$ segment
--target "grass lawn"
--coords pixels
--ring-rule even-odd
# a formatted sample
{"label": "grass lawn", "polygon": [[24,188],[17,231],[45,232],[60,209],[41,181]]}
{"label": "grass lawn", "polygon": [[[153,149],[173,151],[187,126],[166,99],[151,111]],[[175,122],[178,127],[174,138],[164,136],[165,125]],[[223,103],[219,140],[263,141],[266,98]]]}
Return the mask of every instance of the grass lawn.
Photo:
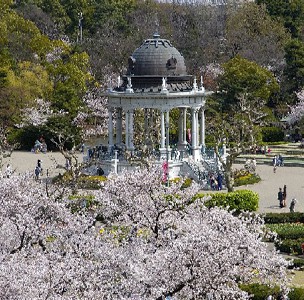
{"label": "grass lawn", "polygon": [[294,270],[292,272],[292,277],[291,275],[292,279],[291,286],[304,288],[304,271],[300,271]]}

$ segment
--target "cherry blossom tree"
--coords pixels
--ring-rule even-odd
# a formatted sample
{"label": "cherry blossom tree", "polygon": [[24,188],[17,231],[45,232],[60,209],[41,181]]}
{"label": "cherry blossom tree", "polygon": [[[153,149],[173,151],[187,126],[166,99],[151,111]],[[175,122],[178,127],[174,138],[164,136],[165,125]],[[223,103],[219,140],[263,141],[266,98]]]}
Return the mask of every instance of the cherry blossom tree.
{"label": "cherry blossom tree", "polygon": [[162,170],[153,167],[148,170],[139,170],[109,178],[100,190],[90,193],[90,202],[85,192],[72,197],[69,193],[59,194],[55,189],[49,192],[49,197],[43,192],[42,185],[28,178],[18,177],[0,180],[0,299],[70,299],[74,298],[89,299],[162,299],[169,296],[178,299],[208,298],[215,299],[249,299],[247,293],[239,289],[239,284],[255,281],[271,284],[278,284],[286,292],[286,270],[287,262],[276,252],[268,249],[262,240],[265,235],[262,219],[258,216],[243,215],[238,217],[220,208],[207,209],[204,205],[205,199],[194,199],[199,188],[195,183],[189,188],[184,188],[182,180],[169,186],[162,184]]}
{"label": "cherry blossom tree", "polygon": [[[103,95],[104,89],[100,87],[94,88],[89,90],[85,95],[83,99],[85,105],[78,113],[73,122],[77,126],[81,127],[83,134],[83,138],[88,138],[92,136],[104,136],[107,134],[108,120],[108,107],[107,98]],[[92,120],[89,122],[87,121]]]}
{"label": "cherry blossom tree", "polygon": [[299,100],[298,103],[290,108],[290,112],[288,115],[288,121],[290,125],[291,125],[299,121],[303,118],[304,114],[304,90],[303,88],[300,92],[296,93],[298,100]]}
{"label": "cherry blossom tree", "polygon": [[22,127],[28,125],[38,126],[43,125],[47,123],[49,117],[54,114],[54,112],[51,108],[51,103],[42,99],[37,98],[32,105],[23,109],[22,110],[22,118],[21,116],[22,121],[21,123],[16,125],[18,127]]}

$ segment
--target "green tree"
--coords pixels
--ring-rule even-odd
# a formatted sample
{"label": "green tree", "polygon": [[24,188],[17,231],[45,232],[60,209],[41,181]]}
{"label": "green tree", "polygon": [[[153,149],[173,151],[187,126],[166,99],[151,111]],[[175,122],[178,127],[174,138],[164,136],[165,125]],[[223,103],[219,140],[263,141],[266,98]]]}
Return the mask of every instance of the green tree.
{"label": "green tree", "polygon": [[[93,79],[90,73],[89,58],[85,52],[79,52],[72,46],[58,40],[51,41],[47,36],[42,34],[32,21],[26,20],[15,12],[10,1],[2,1],[0,4],[1,27],[0,32],[0,119],[1,133],[7,134],[8,130],[21,121],[23,109],[28,108],[35,104],[37,99],[42,99],[52,103],[51,109],[56,113],[63,110],[65,114],[61,119],[63,123],[71,125],[74,118],[83,104],[82,98],[86,91],[88,86]],[[62,127],[58,123],[58,130]],[[28,1],[23,1],[24,5]],[[44,1],[37,3],[40,4]]]}
{"label": "green tree", "polygon": [[248,3],[243,5],[238,10],[230,12],[228,16],[225,39],[226,38],[225,46],[231,58],[238,55],[255,62],[263,66],[270,66],[273,70],[282,71],[282,61],[284,58],[284,48],[286,44],[290,39],[290,36],[287,31],[281,23],[271,18],[266,10],[265,6],[260,6],[254,3]]}
{"label": "green tree", "polygon": [[30,107],[34,104],[34,100],[38,98],[47,99],[52,92],[53,86],[46,71],[42,66],[28,62],[18,63],[18,68],[16,71],[3,69],[0,73],[0,127],[2,132],[6,135],[13,127],[13,126],[22,122],[23,109]]}
{"label": "green tree", "polygon": [[54,108],[58,111],[63,110],[69,113],[72,118],[76,116],[78,110],[82,104],[82,98],[86,91],[88,83],[93,79],[89,72],[89,56],[85,53],[70,53],[71,49],[67,49],[65,53],[51,61],[47,63],[47,69],[54,84],[54,90],[52,100]]}
{"label": "green tree", "polygon": [[298,92],[304,87],[304,43],[299,40],[293,39],[286,47],[286,52],[285,56],[286,62],[285,74],[287,78],[288,90],[290,94],[295,91]]}
{"label": "green tree", "polygon": [[[265,119],[269,113],[266,107],[267,101],[272,94],[278,90],[278,85],[272,73],[264,68],[253,62],[247,60],[239,56],[238,55],[223,65],[223,74],[219,79],[219,93],[216,94],[213,107],[210,108],[211,116],[209,120],[209,132],[213,139],[213,144],[217,155],[222,165],[224,172],[228,191],[233,191],[233,181],[232,166],[236,158],[245,150],[257,143],[258,129],[260,125],[266,123]],[[229,147],[229,154],[224,161],[219,152],[219,147],[224,144]]]}
{"label": "green tree", "polygon": [[284,0],[257,0],[256,2],[259,4],[265,4],[268,11],[270,15],[278,19],[283,22],[284,26],[289,30],[293,37],[297,37],[301,36],[303,30],[304,18],[304,4],[303,0],[292,0],[288,1]]}

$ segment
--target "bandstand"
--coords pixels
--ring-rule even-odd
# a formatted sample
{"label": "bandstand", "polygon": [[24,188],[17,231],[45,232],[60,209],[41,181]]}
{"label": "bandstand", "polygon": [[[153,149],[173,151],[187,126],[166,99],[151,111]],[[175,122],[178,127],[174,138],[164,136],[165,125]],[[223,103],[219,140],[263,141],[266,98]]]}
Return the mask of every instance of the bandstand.
{"label": "bandstand", "polygon": [[[109,115],[108,134],[108,148],[119,147],[132,154],[136,151],[134,144],[134,112],[138,109],[144,110],[145,129],[143,145],[148,145],[151,128],[156,128],[149,117],[152,111],[157,111],[160,125],[159,156],[159,162],[165,161],[169,162],[169,168],[170,176],[176,176],[183,168],[184,162],[190,158],[193,162],[199,162],[202,158],[201,153],[205,146],[205,99],[210,92],[205,91],[202,78],[198,78],[187,74],[184,58],[178,50],[167,39],[161,39],[158,34],[154,34],[153,38],[145,40],[133,53],[128,60],[128,71],[118,81],[117,86],[111,88],[107,91]],[[172,109],[179,109],[177,150],[180,154],[173,159],[171,154],[170,127],[171,127],[169,114]],[[112,172],[114,160],[115,165],[114,172],[123,168],[128,168],[126,161],[116,159],[112,160]]]}

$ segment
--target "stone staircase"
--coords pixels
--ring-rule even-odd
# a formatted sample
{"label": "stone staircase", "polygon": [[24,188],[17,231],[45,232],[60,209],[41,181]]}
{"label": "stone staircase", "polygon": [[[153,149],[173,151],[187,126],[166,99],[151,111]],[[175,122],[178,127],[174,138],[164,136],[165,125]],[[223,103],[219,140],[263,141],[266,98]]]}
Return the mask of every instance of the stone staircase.
{"label": "stone staircase", "polygon": [[300,143],[288,143],[290,144],[273,145],[269,145],[270,153],[264,154],[245,154],[241,155],[236,159],[236,163],[244,164],[247,159],[254,158],[256,159],[257,164],[261,164],[272,165],[272,160],[274,156],[281,154],[284,160],[284,166],[289,167],[300,166],[304,167],[304,148],[300,148]]}

